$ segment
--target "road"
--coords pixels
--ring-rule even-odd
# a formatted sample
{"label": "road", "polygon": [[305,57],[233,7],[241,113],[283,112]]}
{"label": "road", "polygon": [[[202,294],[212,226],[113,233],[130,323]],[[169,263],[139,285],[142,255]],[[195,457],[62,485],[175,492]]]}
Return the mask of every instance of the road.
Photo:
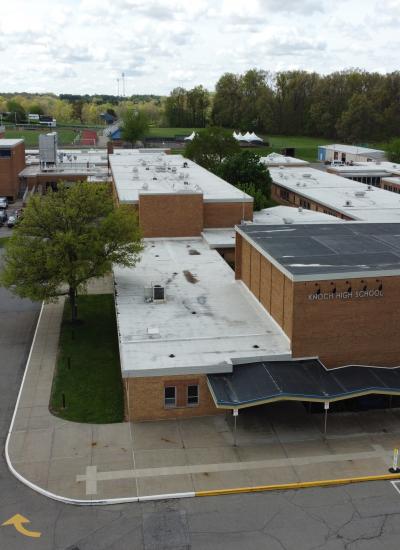
{"label": "road", "polygon": [[[400,495],[389,482],[369,483],[332,488],[187,499],[90,508],[66,505],[44,498],[18,482],[8,471],[3,452],[0,462],[0,550],[159,550],[163,549],[186,550],[240,549],[295,550],[321,549],[326,550],[384,550],[398,549],[400,542]],[[39,311],[39,305],[12,297],[8,292],[0,288],[0,444],[3,449]],[[12,525],[1,525],[16,514],[21,514],[31,522],[24,525],[25,529],[41,533],[40,537],[33,538],[19,533]]]}

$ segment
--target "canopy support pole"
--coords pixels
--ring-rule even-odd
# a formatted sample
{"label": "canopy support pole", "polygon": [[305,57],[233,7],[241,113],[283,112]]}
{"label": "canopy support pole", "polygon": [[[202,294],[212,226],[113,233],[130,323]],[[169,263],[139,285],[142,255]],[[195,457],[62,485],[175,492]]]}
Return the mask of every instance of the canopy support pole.
{"label": "canopy support pole", "polygon": [[329,407],[330,404],[329,401],[325,401],[324,404],[324,435],[326,438],[327,430],[327,419]]}
{"label": "canopy support pole", "polygon": [[233,442],[233,444],[236,448],[237,444],[237,423],[238,409],[233,409],[234,425]]}

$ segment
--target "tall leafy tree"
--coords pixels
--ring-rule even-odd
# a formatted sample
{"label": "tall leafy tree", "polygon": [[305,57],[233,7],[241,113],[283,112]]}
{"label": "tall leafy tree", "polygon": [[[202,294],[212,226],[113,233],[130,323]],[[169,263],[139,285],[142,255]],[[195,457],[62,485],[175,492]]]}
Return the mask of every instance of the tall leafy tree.
{"label": "tall leafy tree", "polygon": [[132,145],[137,141],[145,137],[148,132],[149,128],[148,119],[145,113],[137,110],[129,109],[123,114],[122,119],[122,139],[127,142],[131,143]]}
{"label": "tall leafy tree", "polygon": [[134,266],[138,260],[142,247],[141,236],[136,215],[129,207],[115,207],[109,187],[105,184],[76,183],[69,188],[61,184],[56,192],[50,192],[43,197],[36,195],[31,198],[25,210],[23,219],[16,227],[6,246],[4,268],[0,277],[0,283],[19,296],[35,300],[54,301],[58,296],[68,295],[71,308],[71,319],[74,323],[77,319],[76,295],[84,291],[89,280],[93,278],[102,276],[109,272],[113,263],[125,266]]}
{"label": "tall leafy tree", "polygon": [[249,150],[243,150],[236,154],[225,158],[220,165],[218,172],[221,177],[233,185],[237,186],[242,185],[252,184],[256,190],[260,190],[266,197],[270,197],[270,188],[272,181],[268,168],[262,163],[259,155]]}
{"label": "tall leafy tree", "polygon": [[398,139],[394,139],[389,143],[387,144],[386,149],[386,153],[388,158],[390,162],[400,163],[400,138],[396,138]]}
{"label": "tall leafy tree", "polygon": [[238,143],[233,137],[231,132],[219,127],[210,127],[198,131],[194,139],[186,145],[184,155],[209,170],[216,172],[224,159],[240,151],[240,147]]}

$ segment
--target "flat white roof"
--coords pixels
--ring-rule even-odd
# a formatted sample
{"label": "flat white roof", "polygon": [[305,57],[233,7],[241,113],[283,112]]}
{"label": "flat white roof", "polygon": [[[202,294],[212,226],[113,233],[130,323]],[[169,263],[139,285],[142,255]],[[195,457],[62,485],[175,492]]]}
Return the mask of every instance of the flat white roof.
{"label": "flat white roof", "polygon": [[292,223],[297,224],[320,223],[340,223],[344,221],[334,216],[306,209],[302,209],[294,207],[281,205],[265,209],[253,213],[253,222],[256,223],[266,225],[276,225]]}
{"label": "flat white roof", "polygon": [[168,155],[162,152],[154,153],[148,152],[144,153],[138,150],[131,150],[117,149],[109,158],[115,187],[121,203],[137,203],[141,194],[170,194],[186,192],[202,193],[204,202],[253,202],[253,198],[238,189],[212,173],[180,155]]}
{"label": "flat white roof", "polygon": [[388,175],[389,176],[393,174],[400,175],[400,164],[392,163],[387,161],[369,162],[362,162],[358,161],[351,165],[339,166],[328,166],[328,169],[331,170],[340,175],[349,174],[364,174],[369,176],[376,174]]}
{"label": "flat white roof", "polygon": [[3,138],[5,139],[0,139],[0,147],[1,149],[5,149],[12,148],[19,144],[24,142],[24,139],[7,139]]}
{"label": "flat white roof", "polygon": [[344,144],[331,144],[327,145],[321,145],[320,147],[330,150],[338,151],[351,154],[363,156],[366,155],[379,153],[384,154],[384,151],[375,149],[356,146]]}
{"label": "flat white roof", "polygon": [[[253,215],[253,222],[246,222],[246,226],[252,224],[272,225],[309,224],[314,223],[345,223],[340,218],[312,210],[302,209],[294,207],[281,205],[257,211]],[[235,247],[235,236],[236,232],[234,228],[229,229],[204,229],[202,233],[203,238],[210,248],[230,248]]]}
{"label": "flat white roof", "polygon": [[267,166],[304,166],[309,165],[309,162],[304,160],[292,157],[286,156],[276,153],[272,153],[265,157],[261,157],[261,162]]}
{"label": "flat white roof", "polygon": [[278,169],[272,168],[270,171],[273,181],[277,184],[300,195],[305,198],[318,203],[343,214],[355,220],[388,222],[400,220],[400,198],[397,194],[375,187],[368,187],[364,184],[322,171],[310,168],[305,169],[293,167],[289,169]]}
{"label": "flat white roof", "polygon": [[392,177],[385,177],[380,180],[384,183],[389,183],[400,184],[400,178],[399,176],[396,176]]}
{"label": "flat white roof", "polygon": [[[240,281],[235,281],[234,273],[217,252],[209,249],[202,239],[161,239],[145,241],[145,248],[140,263],[134,268],[114,267],[117,317],[122,373],[123,377],[131,377],[224,372],[231,372],[232,364],[269,358],[282,359],[290,357],[290,345],[288,339],[281,329]],[[145,298],[145,289],[154,284],[165,285],[166,303],[146,303]]]}
{"label": "flat white roof", "polygon": [[202,233],[203,238],[210,248],[214,249],[221,248],[235,248],[235,229],[233,228],[222,229],[218,228],[213,229],[204,229]]}

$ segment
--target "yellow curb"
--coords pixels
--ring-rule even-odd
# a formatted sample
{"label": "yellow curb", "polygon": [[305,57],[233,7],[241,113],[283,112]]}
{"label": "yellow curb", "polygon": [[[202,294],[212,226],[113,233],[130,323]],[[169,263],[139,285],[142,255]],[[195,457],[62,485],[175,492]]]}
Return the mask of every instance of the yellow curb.
{"label": "yellow curb", "polygon": [[306,488],[331,486],[356,483],[372,481],[391,480],[400,479],[400,474],[384,474],[382,475],[369,476],[350,478],[345,478],[329,480],[323,480],[282,484],[269,485],[250,487],[243,487],[227,489],[221,489],[206,491],[197,491],[194,496],[198,497],[215,496],[227,494],[235,494],[257,492],[281,490],[299,489]]}

